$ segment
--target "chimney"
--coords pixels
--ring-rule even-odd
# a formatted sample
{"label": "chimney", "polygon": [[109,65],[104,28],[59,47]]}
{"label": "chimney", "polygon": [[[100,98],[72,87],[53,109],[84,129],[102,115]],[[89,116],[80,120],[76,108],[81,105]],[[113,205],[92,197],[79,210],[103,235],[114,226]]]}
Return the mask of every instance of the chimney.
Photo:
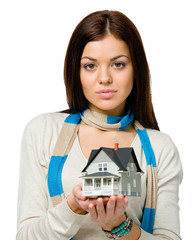
{"label": "chimney", "polygon": [[120,144],[116,143],[114,145],[114,149],[117,150],[118,150],[118,145]]}

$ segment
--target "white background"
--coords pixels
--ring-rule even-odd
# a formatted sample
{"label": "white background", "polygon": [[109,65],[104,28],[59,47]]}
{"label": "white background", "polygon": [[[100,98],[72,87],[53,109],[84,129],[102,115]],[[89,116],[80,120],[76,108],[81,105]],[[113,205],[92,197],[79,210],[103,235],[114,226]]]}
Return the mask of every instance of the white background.
{"label": "white background", "polygon": [[82,18],[93,11],[106,9],[119,10],[126,14],[136,25],[142,37],[151,72],[152,82],[152,93],[154,108],[161,131],[168,133],[172,138],[179,150],[184,168],[184,178],[180,190],[181,224],[181,234],[184,239],[193,239],[194,219],[195,210],[194,179],[195,159],[194,154],[195,144],[193,136],[195,135],[194,124],[195,117],[194,110],[195,95],[194,91],[195,39],[195,18],[193,1],[165,0],[161,1],[151,0],[131,0],[93,1],[37,0],[21,0],[13,1],[5,0],[0,2],[0,105],[1,114],[0,121],[0,137],[1,141],[0,194],[1,238],[5,240],[15,239],[16,230],[17,198],[19,170],[20,142],[25,125],[35,116],[42,113],[57,111],[67,108],[65,92],[63,81],[63,66],[65,53],[70,36],[75,27]]}

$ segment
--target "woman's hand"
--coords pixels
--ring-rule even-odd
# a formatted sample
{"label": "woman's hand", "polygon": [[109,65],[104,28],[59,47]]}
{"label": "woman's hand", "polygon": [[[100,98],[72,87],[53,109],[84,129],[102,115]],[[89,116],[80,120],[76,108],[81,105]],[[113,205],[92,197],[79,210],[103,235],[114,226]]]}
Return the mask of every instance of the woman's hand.
{"label": "woman's hand", "polygon": [[[110,197],[103,197],[93,198],[93,199],[82,196],[82,184],[78,184],[73,188],[72,192],[67,198],[67,202],[69,206],[75,213],[84,215],[85,214],[89,213],[92,220],[93,221],[98,222],[103,229],[109,231],[118,226],[124,221],[126,220],[125,214],[124,213],[126,208],[128,204],[128,200],[127,197],[123,196],[122,194],[115,196],[114,195]],[[125,236],[121,238],[124,239],[139,239],[141,232],[140,228],[135,224],[133,224],[132,230]]]}
{"label": "woman's hand", "polygon": [[124,214],[126,208],[128,204],[128,200],[127,197],[126,197],[121,194],[117,196],[111,196],[107,202],[106,206],[102,198],[98,198],[95,205],[92,201],[89,200],[89,211],[92,221],[99,222],[102,228],[106,230],[110,231],[115,227],[120,225],[126,218]]}
{"label": "woman's hand", "polygon": [[[80,214],[85,214],[89,212],[89,204],[94,204],[92,205],[96,206],[97,200],[99,198],[92,198],[90,199],[84,196],[82,196],[82,185],[81,183],[77,185],[73,188],[73,189],[71,194],[67,197],[67,201],[69,206],[75,213]],[[109,198],[109,197],[103,197],[103,201],[105,205]]]}
{"label": "woman's hand", "polygon": [[91,216],[92,221],[99,222],[100,225],[106,230],[110,230],[119,225],[126,219],[124,213],[126,208],[128,204],[128,200],[127,197],[126,197],[121,194],[117,196],[105,197],[92,198],[88,198],[84,196],[82,196],[82,184],[77,184],[73,189],[71,194],[67,197],[67,201],[69,206],[75,213],[84,215],[85,214],[90,213],[90,218]]}

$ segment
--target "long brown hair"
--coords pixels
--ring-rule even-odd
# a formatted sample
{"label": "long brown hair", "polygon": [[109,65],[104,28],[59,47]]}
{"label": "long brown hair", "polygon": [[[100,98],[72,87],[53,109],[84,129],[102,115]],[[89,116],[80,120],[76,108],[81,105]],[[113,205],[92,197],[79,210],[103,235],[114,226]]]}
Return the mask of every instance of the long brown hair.
{"label": "long brown hair", "polygon": [[64,68],[64,78],[66,89],[67,100],[69,108],[66,112],[80,111],[87,105],[87,101],[83,93],[80,78],[80,61],[84,48],[88,42],[100,40],[108,34],[112,34],[117,37],[125,41],[129,48],[130,53],[133,65],[135,79],[133,89],[127,100],[126,104],[127,108],[131,108],[135,116],[135,119],[139,121],[144,127],[159,130],[158,124],[155,116],[151,99],[150,76],[149,68],[140,34],[135,26],[129,18],[120,12],[116,11],[110,11],[107,10],[103,11],[99,11],[92,13],[87,16],[78,24],[73,33],[69,42],[66,54]]}

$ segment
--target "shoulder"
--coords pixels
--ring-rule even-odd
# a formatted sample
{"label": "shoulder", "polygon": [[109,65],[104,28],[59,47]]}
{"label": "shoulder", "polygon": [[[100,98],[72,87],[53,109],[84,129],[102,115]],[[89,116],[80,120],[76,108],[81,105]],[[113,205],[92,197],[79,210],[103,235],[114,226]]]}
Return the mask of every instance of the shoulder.
{"label": "shoulder", "polygon": [[32,151],[36,154],[37,158],[42,165],[47,166],[55,145],[61,129],[64,121],[68,114],[64,113],[45,113],[35,117],[31,120],[29,121],[24,130],[22,141],[22,147],[25,148],[32,149]]}
{"label": "shoulder", "polygon": [[51,131],[55,129],[57,130],[57,129],[61,127],[65,119],[68,115],[69,114],[63,113],[45,113],[37,116],[30,120],[26,126],[24,132],[32,133],[35,132],[41,132],[45,130],[49,130]]}
{"label": "shoulder", "polygon": [[[146,129],[150,142],[156,158],[157,165],[160,166],[160,164],[162,164],[168,161],[172,161],[176,163],[180,162],[180,159],[178,150],[172,139],[168,134],[157,130],[151,129]],[[136,122],[136,127],[140,129],[144,129],[139,122]]]}
{"label": "shoulder", "polygon": [[146,129],[136,120],[134,124],[135,128],[138,129],[142,130],[145,129],[148,135],[151,144],[154,149],[153,150],[157,149],[158,150],[163,149],[169,146],[176,148],[170,136],[167,134],[157,130],[146,128]]}
{"label": "shoulder", "polygon": [[146,129],[136,120],[134,124],[136,129],[140,129],[141,130],[145,129],[147,133],[150,140],[151,144],[154,149],[156,149],[156,148],[160,150],[161,148],[165,148],[166,146],[170,146],[170,145],[175,147],[175,146],[170,136],[167,134],[163,132],[157,130],[146,128]]}
{"label": "shoulder", "polygon": [[146,129],[147,132],[155,155],[158,170],[159,178],[167,177],[169,173],[170,177],[171,176],[173,175],[178,177],[179,181],[180,182],[181,182],[183,174],[182,165],[180,158],[179,152],[176,146],[171,137],[167,134],[156,130]]}
{"label": "shoulder", "polygon": [[146,129],[147,132],[151,143],[155,148],[163,148],[167,147],[171,145],[173,147],[175,147],[175,145],[172,140],[171,136],[170,136],[166,133],[156,130],[150,129]]}
{"label": "shoulder", "polygon": [[171,137],[167,134],[163,132],[156,130],[150,129],[146,129],[147,132],[151,143],[151,145],[156,156],[157,156],[159,160],[159,162],[162,157],[163,156],[172,154],[173,155],[178,155],[178,150],[176,146]]}

